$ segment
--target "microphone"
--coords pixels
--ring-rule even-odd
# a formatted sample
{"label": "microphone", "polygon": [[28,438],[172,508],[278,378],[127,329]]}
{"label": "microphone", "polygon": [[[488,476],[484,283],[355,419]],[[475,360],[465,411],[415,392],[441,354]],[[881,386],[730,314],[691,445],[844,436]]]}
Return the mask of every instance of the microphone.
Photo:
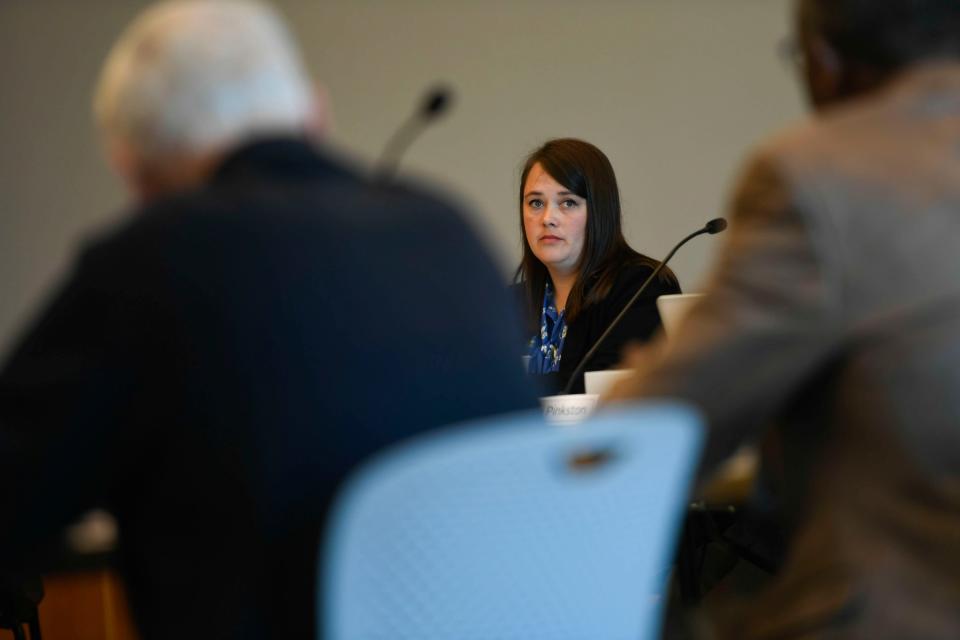
{"label": "microphone", "polygon": [[437,86],[427,92],[420,106],[412,115],[394,134],[385,146],[377,165],[375,181],[383,184],[391,182],[395,175],[401,158],[412,143],[428,125],[444,114],[450,107],[454,95],[451,90],[443,86]]}
{"label": "microphone", "polygon": [[700,229],[688,235],[679,242],[658,265],[651,274],[631,298],[624,307],[577,365],[562,392],[568,395],[576,380],[583,372],[586,365],[612,331],[619,323],[637,300],[678,250],[690,240],[697,236],[705,234],[718,234],[727,228],[727,221],[722,218],[716,218],[709,221]]}
{"label": "microphone", "polygon": [[[703,227],[707,234],[715,234],[721,232],[727,228],[727,221],[723,218],[716,218],[711,220]],[[681,244],[686,241],[686,238]],[[701,232],[697,232],[695,235]]]}

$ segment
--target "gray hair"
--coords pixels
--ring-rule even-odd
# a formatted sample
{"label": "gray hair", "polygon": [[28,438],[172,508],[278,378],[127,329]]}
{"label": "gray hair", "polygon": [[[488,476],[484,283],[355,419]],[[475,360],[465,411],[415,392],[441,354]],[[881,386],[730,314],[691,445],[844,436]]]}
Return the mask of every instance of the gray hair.
{"label": "gray hair", "polygon": [[130,25],[112,49],[103,68],[94,97],[94,114],[109,142],[126,144],[140,159],[151,160],[170,154],[195,153],[230,146],[259,133],[300,131],[311,116],[314,100],[312,88],[292,39],[278,14],[262,3],[251,0],[172,0],[150,7]]}

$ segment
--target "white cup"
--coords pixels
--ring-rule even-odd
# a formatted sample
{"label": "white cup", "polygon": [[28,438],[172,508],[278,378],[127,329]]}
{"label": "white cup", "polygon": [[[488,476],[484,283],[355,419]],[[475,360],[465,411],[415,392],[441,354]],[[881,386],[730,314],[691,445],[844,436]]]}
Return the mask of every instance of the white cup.
{"label": "white cup", "polygon": [[634,369],[618,369],[616,370],[591,371],[584,373],[585,387],[586,394],[594,394],[601,396],[607,392],[616,382],[629,377],[634,373]]}
{"label": "white cup", "polygon": [[568,395],[560,395],[548,396],[540,398],[541,405],[543,409],[545,418],[548,423],[560,425],[570,425],[578,423],[587,418],[596,408],[598,398],[597,394],[570,394]]}

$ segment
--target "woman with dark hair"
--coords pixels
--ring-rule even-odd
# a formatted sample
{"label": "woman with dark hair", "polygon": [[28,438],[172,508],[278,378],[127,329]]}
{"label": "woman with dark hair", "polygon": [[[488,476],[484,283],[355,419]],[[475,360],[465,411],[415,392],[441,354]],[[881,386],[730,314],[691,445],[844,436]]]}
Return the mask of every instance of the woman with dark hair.
{"label": "woman with dark hair", "polygon": [[[563,390],[578,363],[660,263],[629,248],[623,236],[619,192],[614,172],[608,158],[596,147],[584,141],[569,138],[549,141],[530,155],[522,171],[520,185],[521,229],[524,237],[522,261],[518,270],[519,283],[515,287],[527,322],[529,373],[543,375],[549,391]],[[585,366],[586,371],[608,369],[621,360],[621,350],[628,341],[646,341],[661,324],[654,300],[661,295],[681,292],[674,274],[665,267]],[[583,392],[582,376],[572,385],[572,392]]]}

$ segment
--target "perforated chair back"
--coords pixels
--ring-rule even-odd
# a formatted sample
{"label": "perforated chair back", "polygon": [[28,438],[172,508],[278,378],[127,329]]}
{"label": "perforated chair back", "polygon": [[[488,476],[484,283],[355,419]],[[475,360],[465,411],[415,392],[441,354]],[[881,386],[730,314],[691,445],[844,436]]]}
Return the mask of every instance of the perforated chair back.
{"label": "perforated chair back", "polygon": [[654,404],[606,412],[576,427],[546,426],[540,412],[523,413],[468,424],[422,436],[377,456],[353,476],[334,507],[321,561],[319,627],[325,640],[538,640],[645,640],[659,629],[665,582],[702,437],[701,421],[693,410],[674,404]]}

